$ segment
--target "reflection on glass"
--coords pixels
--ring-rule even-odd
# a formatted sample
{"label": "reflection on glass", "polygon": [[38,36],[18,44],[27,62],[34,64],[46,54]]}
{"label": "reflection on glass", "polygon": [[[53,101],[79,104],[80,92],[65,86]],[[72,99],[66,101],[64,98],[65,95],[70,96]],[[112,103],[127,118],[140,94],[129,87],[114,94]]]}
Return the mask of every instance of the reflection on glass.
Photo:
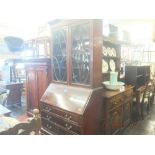
{"label": "reflection on glass", "polygon": [[72,82],[75,83],[84,84],[89,85],[90,81],[90,28],[89,24],[82,24],[84,25],[73,26],[71,30],[72,44],[71,50],[72,54]]}
{"label": "reflection on glass", "polygon": [[45,46],[42,42],[42,44],[39,44],[39,55],[45,55]]}
{"label": "reflection on glass", "polygon": [[60,29],[62,30],[57,30],[53,32],[53,55],[52,59],[53,65],[53,76],[54,80],[59,81],[65,82],[67,80],[66,69],[66,42],[67,44],[66,39],[66,30],[64,29]]}

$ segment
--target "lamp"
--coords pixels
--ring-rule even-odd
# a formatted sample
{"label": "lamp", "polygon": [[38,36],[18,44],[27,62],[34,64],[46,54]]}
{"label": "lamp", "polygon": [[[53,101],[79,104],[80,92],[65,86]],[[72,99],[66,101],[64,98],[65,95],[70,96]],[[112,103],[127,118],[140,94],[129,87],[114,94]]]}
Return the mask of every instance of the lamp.
{"label": "lamp", "polygon": [[4,38],[5,41],[7,45],[9,50],[11,51],[9,52],[19,52],[23,50],[24,48],[24,43],[23,39],[16,37],[10,36],[8,36]]}

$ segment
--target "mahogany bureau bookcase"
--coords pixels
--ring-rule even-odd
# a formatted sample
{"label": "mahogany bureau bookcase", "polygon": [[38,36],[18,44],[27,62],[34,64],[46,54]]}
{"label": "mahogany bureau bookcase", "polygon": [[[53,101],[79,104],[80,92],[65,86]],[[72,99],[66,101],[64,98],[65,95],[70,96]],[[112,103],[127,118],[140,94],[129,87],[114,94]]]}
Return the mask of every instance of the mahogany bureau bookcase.
{"label": "mahogany bureau bookcase", "polygon": [[45,92],[41,99],[42,132],[42,134],[101,134],[101,123],[100,121],[102,113],[102,94],[103,90],[102,83],[102,46],[103,42],[102,33],[102,20],[84,20],[86,19],[80,20],[61,20],[57,22],[50,23],[51,30],[52,34],[51,39],[51,45],[52,49],[51,51],[52,73],[52,82]]}

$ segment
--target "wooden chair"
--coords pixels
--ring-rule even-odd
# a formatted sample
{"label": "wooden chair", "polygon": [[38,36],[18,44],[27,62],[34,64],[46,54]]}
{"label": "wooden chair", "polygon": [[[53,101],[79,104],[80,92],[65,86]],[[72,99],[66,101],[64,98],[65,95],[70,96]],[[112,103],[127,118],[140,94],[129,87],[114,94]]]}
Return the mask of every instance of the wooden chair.
{"label": "wooden chair", "polygon": [[151,96],[152,92],[152,88],[150,83],[147,83],[145,87],[145,89],[143,95],[141,106],[141,116],[143,120],[144,118],[144,105],[146,105],[146,110],[147,114],[148,114],[150,110],[151,100],[152,94]]}
{"label": "wooden chair", "polygon": [[150,87],[151,91],[150,96],[150,104],[151,106],[154,102],[155,92],[155,78],[153,79],[151,79],[150,82],[151,86]]}
{"label": "wooden chair", "polygon": [[136,112],[138,116],[137,115],[138,120],[140,117],[140,119],[144,119],[144,105],[146,105],[147,109],[146,107],[147,114],[148,114],[150,110],[151,98],[151,87],[150,83],[145,84],[147,85],[142,86],[135,91],[135,95],[133,99],[133,106],[134,104],[136,108]]}
{"label": "wooden chair", "polygon": [[28,119],[28,122],[23,123],[19,123],[15,122],[15,124],[11,127],[8,129],[4,131],[0,132],[0,135],[36,135],[40,134],[39,131],[40,133],[41,124],[41,120],[40,116],[39,111],[38,109],[34,109],[33,112],[34,116],[33,117]]}

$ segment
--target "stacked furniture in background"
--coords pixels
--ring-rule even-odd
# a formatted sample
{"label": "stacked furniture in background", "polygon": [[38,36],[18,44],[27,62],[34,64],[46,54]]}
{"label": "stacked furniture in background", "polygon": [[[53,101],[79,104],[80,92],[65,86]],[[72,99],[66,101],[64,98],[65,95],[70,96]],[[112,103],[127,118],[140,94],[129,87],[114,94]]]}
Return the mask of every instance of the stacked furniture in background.
{"label": "stacked furniture in background", "polygon": [[144,103],[147,103],[147,107],[146,110],[148,114],[148,110],[150,103],[150,91],[148,86],[150,82],[150,66],[126,66],[125,69],[125,83],[129,85],[129,84],[133,86],[134,86],[134,90],[133,107],[133,119],[135,120],[139,119],[143,119],[144,117]]}

